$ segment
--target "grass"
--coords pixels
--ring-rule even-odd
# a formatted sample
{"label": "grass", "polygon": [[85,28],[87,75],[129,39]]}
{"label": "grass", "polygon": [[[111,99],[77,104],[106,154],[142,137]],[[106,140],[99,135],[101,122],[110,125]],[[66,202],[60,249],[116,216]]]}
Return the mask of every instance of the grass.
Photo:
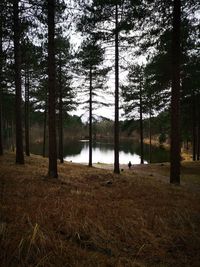
{"label": "grass", "polygon": [[182,168],[181,186],[174,186],[169,184],[169,164],[156,164],[141,166],[134,166],[132,170],[124,169],[121,175],[115,175],[109,170],[99,169],[71,163],[58,164],[59,179],[52,180],[46,179],[48,160],[39,156],[31,155],[24,166],[14,165],[15,159],[14,154],[9,153],[0,158],[0,266],[38,266],[49,267],[53,266],[64,267],[72,266],[141,267],[158,267],[183,266],[200,267],[200,163],[184,162]]}

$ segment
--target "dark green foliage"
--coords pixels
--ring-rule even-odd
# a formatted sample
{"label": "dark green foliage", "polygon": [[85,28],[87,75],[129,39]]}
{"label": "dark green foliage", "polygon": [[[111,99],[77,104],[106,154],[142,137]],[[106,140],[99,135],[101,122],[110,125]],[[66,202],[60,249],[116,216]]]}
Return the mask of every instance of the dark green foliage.
{"label": "dark green foliage", "polygon": [[167,137],[166,137],[165,133],[161,133],[159,137],[159,142],[161,145],[165,142],[166,142]]}
{"label": "dark green foliage", "polygon": [[135,65],[136,66],[132,66],[129,72],[128,77],[129,85],[127,86],[122,87],[122,97],[124,101],[123,110],[124,108],[125,116],[129,117],[134,117],[139,112],[140,132],[141,155],[141,161],[142,165],[144,163],[143,158],[143,117],[145,110],[149,106],[145,106],[144,102],[148,103],[145,93],[144,86],[144,68],[143,66]]}
{"label": "dark green foliage", "polygon": [[138,112],[139,114],[141,104],[140,101],[140,96],[142,97],[142,101],[146,103],[146,97],[144,89],[144,67],[137,65],[129,67],[128,82],[129,82],[127,86],[123,86],[121,87],[122,93],[123,103],[124,101],[123,107],[122,105],[126,117],[129,118],[137,117]]}

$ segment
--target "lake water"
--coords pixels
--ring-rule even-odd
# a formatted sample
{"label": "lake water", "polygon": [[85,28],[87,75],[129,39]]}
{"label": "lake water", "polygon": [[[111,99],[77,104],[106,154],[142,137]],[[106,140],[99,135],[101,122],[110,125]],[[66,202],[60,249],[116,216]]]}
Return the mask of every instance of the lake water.
{"label": "lake water", "polygon": [[[64,142],[64,160],[69,161],[80,163],[88,163],[89,157],[89,140],[72,140],[69,142]],[[112,141],[101,141],[103,140],[94,142],[93,147],[93,163],[106,163],[113,164],[114,160],[114,145]],[[140,143],[133,141],[120,141],[119,158],[120,164],[127,164],[130,160],[134,164],[140,164]],[[152,162],[156,163],[157,162],[164,162],[169,161],[169,151],[168,151],[161,147],[152,147]],[[41,144],[34,144],[31,148],[31,152],[37,154],[42,154],[42,148]],[[145,163],[149,163],[149,145],[144,145],[144,159]]]}

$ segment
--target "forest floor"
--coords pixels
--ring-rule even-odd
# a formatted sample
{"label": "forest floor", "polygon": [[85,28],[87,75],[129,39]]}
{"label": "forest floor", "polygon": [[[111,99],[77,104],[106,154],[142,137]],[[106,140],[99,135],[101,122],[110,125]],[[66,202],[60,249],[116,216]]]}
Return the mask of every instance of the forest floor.
{"label": "forest floor", "polygon": [[60,267],[81,266],[90,267],[103,266],[112,267],[200,267],[200,162],[183,162],[181,172],[181,186],[169,185],[169,164],[136,165],[130,170],[123,166],[123,170],[120,175],[114,175],[112,171],[98,168],[92,168],[82,165],[70,163],[58,164],[59,179],[46,179],[48,159],[33,155],[25,158],[26,165],[15,165],[15,154],[9,153],[0,157],[0,266],[4,267],[27,266]]}

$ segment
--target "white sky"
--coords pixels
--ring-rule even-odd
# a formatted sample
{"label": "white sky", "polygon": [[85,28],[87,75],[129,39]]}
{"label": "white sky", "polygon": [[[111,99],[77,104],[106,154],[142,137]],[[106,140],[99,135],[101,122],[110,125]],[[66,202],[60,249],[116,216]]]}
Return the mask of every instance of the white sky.
{"label": "white sky", "polygon": [[[114,48],[110,48],[107,52],[109,54],[109,58],[105,53],[106,58],[107,56],[107,62],[106,60],[105,65],[113,65],[112,68],[111,73],[110,71],[108,81],[107,83],[109,95],[106,95],[106,99],[108,100],[108,103],[112,103],[112,106],[108,107],[103,107],[96,109],[95,109],[94,113],[99,116],[107,117],[108,118],[114,120],[114,97],[115,83],[114,62]],[[147,59],[143,56],[137,57],[138,58],[133,58],[130,53],[129,58],[125,61],[121,59],[121,61],[119,58],[119,64],[123,64],[122,61],[128,66],[128,61],[132,64],[137,63],[141,64],[145,64]],[[71,38],[72,49],[73,49],[77,50],[80,45],[81,45],[81,41],[82,39],[80,34],[74,34],[70,36]],[[120,84],[122,84],[126,83],[126,77],[129,71],[125,71],[120,68],[119,73],[119,78]],[[76,111],[73,111],[69,114],[74,115],[81,116],[81,115],[86,112],[81,108],[83,107],[79,106]],[[83,117],[83,121],[87,121],[88,116],[87,112]],[[119,57],[124,56],[122,57],[126,58],[126,54],[122,53],[119,53]],[[119,113],[120,115],[120,119],[123,119],[122,115],[124,111],[120,110]]]}
{"label": "white sky", "polygon": [[[114,120],[114,99],[115,81],[114,64],[115,54],[114,47],[109,47],[111,48],[106,48],[105,53],[105,66],[111,66],[112,64],[112,69],[110,73],[109,74],[109,78],[107,83],[109,94],[110,95],[106,95],[106,100],[107,98],[108,103],[112,103],[112,106],[108,107],[102,107],[97,109],[93,112],[97,115],[109,118],[110,119]],[[119,48],[119,64],[123,65],[123,66],[136,63],[142,64],[146,63],[146,60],[144,56],[136,57],[138,58],[133,58],[132,54],[133,48],[130,48],[129,51],[128,51],[121,53]],[[83,38],[80,33],[76,32],[75,31],[75,23],[71,28],[70,35],[69,33],[66,35],[70,36],[72,50],[77,51],[81,44]],[[119,80],[120,84],[122,84],[126,83],[126,76],[128,72],[129,71],[125,71],[120,68],[119,71]],[[71,112],[70,114],[75,115],[81,116],[85,111],[82,109],[81,105],[79,105],[76,111]],[[86,114],[83,118],[84,121],[87,121],[88,116],[87,113]],[[123,111],[121,110],[119,112],[121,120]],[[70,5],[73,6],[74,1],[72,0],[69,5],[68,1],[68,6]],[[113,44],[109,42],[109,46],[113,46]],[[79,12],[78,10],[77,13]],[[79,97],[80,99],[80,94]],[[119,105],[120,107],[120,102]]]}

